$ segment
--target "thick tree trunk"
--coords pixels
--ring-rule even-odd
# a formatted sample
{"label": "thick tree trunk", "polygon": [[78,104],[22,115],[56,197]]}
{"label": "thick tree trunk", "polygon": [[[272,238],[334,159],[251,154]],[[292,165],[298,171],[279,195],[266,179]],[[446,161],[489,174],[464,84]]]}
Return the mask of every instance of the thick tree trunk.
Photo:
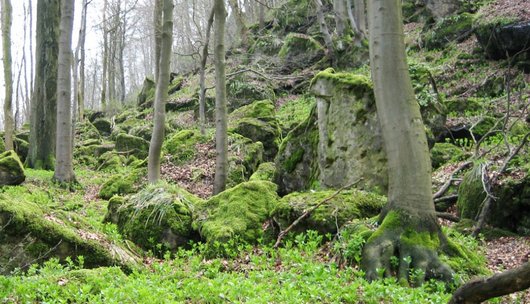
{"label": "thick tree trunk", "polygon": [[346,0],[334,0],[333,2],[333,6],[335,17],[337,36],[342,37],[346,31],[347,19],[345,3]]}
{"label": "thick tree trunk", "polygon": [[[439,261],[436,251],[441,244],[445,244],[446,240],[437,222],[431,188],[431,167],[426,136],[418,104],[415,99],[406,60],[400,0],[370,0],[369,5],[370,58],[377,111],[382,130],[385,148],[388,160],[389,183],[388,202],[381,215],[382,224],[368,241],[363,252],[363,267],[369,280],[377,278],[377,268],[385,268],[389,274],[389,258],[397,251],[400,257],[400,266],[397,272],[401,278],[407,279],[410,267],[423,271],[427,277],[437,277],[448,280],[452,273],[448,267]],[[404,258],[408,256],[412,258],[411,264],[406,264]],[[423,244],[417,243],[418,239],[425,240]],[[425,278],[418,278],[418,284]]]}
{"label": "thick tree trunk", "polygon": [[214,17],[214,10],[213,7],[209,15],[206,28],[205,39],[203,46],[201,58],[200,75],[200,85],[199,108],[199,115],[200,131],[202,135],[205,135],[206,121],[206,113],[205,115],[206,107],[206,100],[205,71],[208,57],[211,32],[211,28],[213,23]]}
{"label": "thick tree trunk", "polygon": [[355,18],[356,23],[357,21],[357,27],[359,30],[363,38],[366,38],[368,30],[366,14],[366,6],[365,1],[367,0],[354,0]]}
{"label": "thick tree trunk", "polygon": [[29,149],[27,163],[29,167],[41,169],[53,170],[55,162],[56,125],[57,121],[56,117],[57,111],[57,73],[58,47],[60,12],[60,0],[39,0],[37,4],[36,45],[36,71],[31,106],[31,123]]}
{"label": "thick tree trunk", "polygon": [[12,8],[10,0],[2,0],[2,10],[1,14],[2,24],[3,60],[4,73],[5,89],[4,112],[4,118],[5,146],[6,150],[13,150],[14,148],[13,144],[14,128],[15,128],[14,124],[12,104],[13,96],[12,62],[11,55],[11,35],[12,13]]}
{"label": "thick tree trunk", "polygon": [[223,0],[215,0],[214,4],[215,24],[215,51],[216,97],[216,165],[214,183],[214,194],[217,194],[225,190],[227,181],[228,161],[227,119],[226,88],[225,61],[225,49],[224,40],[226,17],[226,12],[225,5]]}
{"label": "thick tree trunk", "polygon": [[71,96],[71,74],[72,52],[71,48],[74,13],[74,0],[61,0],[61,9],[60,38],[58,60],[57,99],[57,129],[56,152],[56,163],[54,179],[62,183],[70,183],[75,181],[75,177],[73,169],[73,139],[71,129]]}
{"label": "thick tree trunk", "polygon": [[492,298],[501,296],[520,291],[530,288],[530,262],[527,263],[514,269],[508,270],[488,278],[476,279],[467,283],[456,290],[449,303],[452,304],[477,304]]}
{"label": "thick tree trunk", "polygon": [[169,76],[169,69],[172,50],[173,34],[173,0],[163,0],[163,6],[162,13],[159,17],[163,22],[161,37],[160,56],[160,63],[158,79],[156,86],[154,106],[154,126],[149,150],[148,167],[148,181],[155,184],[160,178],[160,168],[161,148],[164,140],[165,118],[165,104],[168,96]]}

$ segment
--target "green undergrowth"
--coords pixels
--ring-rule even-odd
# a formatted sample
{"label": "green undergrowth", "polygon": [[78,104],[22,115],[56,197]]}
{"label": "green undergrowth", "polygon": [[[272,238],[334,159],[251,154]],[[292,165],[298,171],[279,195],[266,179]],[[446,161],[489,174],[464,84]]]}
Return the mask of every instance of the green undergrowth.
{"label": "green undergrowth", "polygon": [[27,303],[31,302],[52,303],[221,303],[230,302],[243,303],[446,303],[450,296],[443,284],[438,282],[430,282],[414,289],[400,286],[394,277],[370,283],[363,279],[363,273],[355,268],[348,266],[341,268],[334,262],[323,261],[318,248],[323,238],[315,233],[308,233],[286,241],[285,247],[275,250],[267,246],[254,247],[246,245],[238,245],[228,242],[226,246],[238,246],[239,252],[228,259],[217,258],[211,259],[204,258],[205,245],[197,244],[190,250],[180,250],[174,256],[166,255],[165,260],[156,260],[147,267],[138,269],[127,275],[114,267],[89,270],[83,269],[73,262],[62,266],[55,260],[48,261],[41,267],[33,267],[25,274],[16,273],[12,276],[0,276],[0,302]]}

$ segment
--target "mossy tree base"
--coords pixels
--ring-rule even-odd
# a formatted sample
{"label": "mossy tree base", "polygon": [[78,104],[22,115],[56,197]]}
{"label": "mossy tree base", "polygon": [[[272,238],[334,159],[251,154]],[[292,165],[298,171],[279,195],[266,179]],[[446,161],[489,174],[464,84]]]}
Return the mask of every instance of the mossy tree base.
{"label": "mossy tree base", "polygon": [[[361,265],[366,274],[367,280],[374,280],[384,276],[390,276],[396,273],[401,282],[410,282],[416,286],[421,284],[427,279],[433,278],[448,281],[453,278],[453,272],[450,267],[441,261],[438,256],[438,251],[447,247],[448,241],[441,231],[434,214],[407,210],[392,209],[388,212],[379,227],[368,240],[363,250],[362,261]],[[396,256],[398,260],[391,257]]]}

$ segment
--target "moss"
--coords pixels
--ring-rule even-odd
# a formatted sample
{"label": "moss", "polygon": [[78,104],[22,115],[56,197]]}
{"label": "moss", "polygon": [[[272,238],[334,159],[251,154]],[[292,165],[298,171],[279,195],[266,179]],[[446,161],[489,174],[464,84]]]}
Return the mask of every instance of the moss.
{"label": "moss", "polygon": [[295,127],[307,119],[312,109],[316,102],[315,97],[308,95],[301,96],[297,96],[296,99],[288,100],[279,107],[276,113],[278,120],[282,129],[282,133],[285,135]]}
{"label": "moss", "polygon": [[482,181],[483,164],[476,164],[472,169],[465,174],[458,190],[458,194],[457,207],[461,218],[468,219],[475,219],[478,214],[480,207],[486,196]]}
{"label": "moss", "polygon": [[289,33],[284,39],[284,44],[277,55],[281,58],[286,58],[290,53],[317,52],[323,52],[324,50],[323,46],[317,41],[313,38],[304,34],[296,33]]}
{"label": "moss", "polygon": [[18,156],[13,150],[9,150],[0,154],[0,185],[17,185],[22,183],[25,179],[24,169],[23,165]]}
{"label": "moss", "polygon": [[109,203],[106,219],[117,224],[119,231],[126,237],[144,249],[151,250],[160,256],[167,250],[174,250],[182,246],[186,246],[190,240],[194,239],[191,212],[201,200],[177,186],[162,183],[150,185],[126,200],[116,197],[112,199]]}
{"label": "moss", "polygon": [[257,181],[259,180],[268,181],[272,182],[274,177],[276,170],[275,164],[272,162],[267,162],[259,165],[258,169],[252,175],[249,180],[252,181]]}
{"label": "moss", "polygon": [[196,152],[195,144],[202,143],[206,142],[207,138],[201,135],[198,130],[182,130],[174,135],[164,142],[163,147],[163,151],[173,156],[173,158],[180,162],[184,162],[193,158]]}
{"label": "moss", "polygon": [[336,88],[343,90],[350,91],[355,94],[356,98],[361,99],[367,94],[373,97],[373,85],[370,79],[363,75],[358,74],[341,72],[336,72],[333,68],[329,68],[325,70],[320,72],[312,79],[311,84],[312,88],[318,80],[327,80],[332,82]]}
{"label": "moss", "polygon": [[123,195],[127,194],[134,193],[136,189],[136,185],[140,179],[141,176],[138,171],[133,171],[128,174],[119,174],[111,176],[102,186],[99,192],[99,197],[103,199],[109,199],[116,195]]}
{"label": "moss", "polygon": [[262,225],[270,216],[272,211],[275,207],[278,200],[276,192],[277,185],[267,181],[251,181],[240,184],[221,193],[211,198],[207,201],[197,206],[194,224],[199,230],[202,237],[210,243],[218,242],[222,243],[236,237],[244,241],[253,243],[264,236]]}
{"label": "moss", "polygon": [[477,240],[471,236],[466,236],[451,228],[443,230],[445,234],[448,238],[446,252],[441,254],[441,260],[448,264],[453,269],[464,276],[464,279],[470,278],[477,275],[486,275],[490,273],[486,266],[487,266],[487,260],[485,255],[485,251],[482,244]]}
{"label": "moss", "polygon": [[468,38],[472,32],[472,27],[474,20],[474,15],[469,13],[462,13],[462,14],[451,16],[438,21],[433,27],[425,36],[425,46],[429,49],[435,49],[444,47],[447,43],[454,42],[461,42]]}
{"label": "moss", "polygon": [[289,173],[293,172],[296,167],[303,159],[303,157],[305,152],[303,149],[299,149],[290,155],[290,156],[283,164],[284,169]]}
{"label": "moss", "polygon": [[[358,190],[344,190],[327,202],[315,210],[295,228],[296,232],[301,232],[311,229],[316,230],[323,234],[337,232],[337,227],[340,227],[350,220],[371,217],[375,216],[380,212],[382,207],[386,202],[386,198],[375,194]],[[300,193],[298,192],[292,193],[282,198],[274,212],[274,217],[278,222],[282,229],[286,227],[306,211],[322,201],[331,197],[336,192],[333,190],[324,190],[326,191],[304,192]]]}
{"label": "moss", "polygon": [[263,160],[264,145],[260,142],[255,142],[237,133],[229,133],[228,141],[229,159],[229,167],[230,185],[234,186],[239,183],[247,180],[257,169],[259,165]]}
{"label": "moss", "polygon": [[117,136],[115,149],[119,152],[126,153],[130,155],[134,155],[140,158],[144,158],[147,157],[149,146],[149,142],[148,142],[142,138],[122,133]]}
{"label": "moss", "polygon": [[110,120],[103,118],[98,118],[92,123],[94,126],[102,136],[108,136],[111,134],[112,130],[112,128]]}
{"label": "moss", "polygon": [[438,168],[447,163],[456,162],[464,160],[465,156],[464,151],[460,148],[452,144],[448,143],[436,143],[433,147],[430,152],[431,154],[431,158],[432,166],[434,169]]}
{"label": "moss", "polygon": [[87,120],[85,120],[81,122],[76,124],[76,141],[80,142],[83,141],[91,139],[98,139],[102,138],[97,128],[91,123]]}

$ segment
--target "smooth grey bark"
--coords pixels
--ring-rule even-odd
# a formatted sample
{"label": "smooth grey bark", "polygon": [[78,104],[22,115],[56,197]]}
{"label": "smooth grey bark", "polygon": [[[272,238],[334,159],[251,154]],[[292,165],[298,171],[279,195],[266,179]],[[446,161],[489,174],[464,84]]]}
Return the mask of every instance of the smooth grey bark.
{"label": "smooth grey bark", "polygon": [[241,44],[245,49],[248,45],[248,27],[247,27],[243,13],[240,7],[239,8],[238,0],[228,0],[230,6],[234,15],[236,23],[237,28],[240,35],[241,40]]}
{"label": "smooth grey bark", "polygon": [[57,121],[56,117],[57,113],[57,70],[59,29],[60,15],[60,0],[38,0],[37,5],[36,42],[36,66],[34,88],[31,102],[30,137],[28,157],[26,161],[29,168],[33,168],[49,170],[53,170],[55,164],[56,126]]}
{"label": "smooth grey bark", "polygon": [[335,16],[336,28],[337,34],[340,38],[341,37],[343,36],[346,30],[347,20],[345,2],[347,0],[333,0],[333,8]]}
{"label": "smooth grey bark", "polygon": [[214,17],[214,9],[212,8],[208,18],[206,29],[205,38],[202,50],[200,72],[200,85],[199,108],[199,117],[200,131],[202,135],[205,135],[206,121],[206,113],[205,115],[206,107],[206,94],[205,75],[206,65],[208,57],[211,32],[211,28],[213,23]]}
{"label": "smooth grey bark", "polygon": [[56,163],[54,177],[55,180],[62,183],[70,183],[75,181],[75,177],[73,169],[73,135],[71,131],[72,122],[71,117],[71,99],[72,95],[71,84],[71,75],[72,53],[71,49],[74,13],[74,0],[61,0],[61,11],[60,34],[58,61],[57,98],[57,129],[56,152]]}
{"label": "smooth grey bark", "polygon": [[316,8],[317,18],[320,28],[320,30],[323,36],[327,51],[327,54],[330,58],[333,64],[334,61],[333,50],[333,43],[331,35],[325,19],[324,16],[323,9],[323,5],[321,0],[314,0],[315,6]]}
{"label": "smooth grey bark", "polygon": [[160,52],[160,62],[158,80],[156,84],[154,107],[154,125],[149,149],[148,166],[148,181],[155,184],[160,178],[160,166],[161,150],[164,138],[165,120],[165,104],[168,96],[169,76],[169,71],[173,39],[173,0],[164,0],[160,18],[163,22],[160,43],[161,41]]}
{"label": "smooth grey bark", "polygon": [[109,57],[109,36],[107,14],[108,4],[108,0],[105,0],[103,8],[103,19],[102,23],[103,31],[103,46],[102,69],[101,94],[100,102],[102,111],[106,113],[107,107],[107,89]]}
{"label": "smooth grey bark", "polygon": [[365,0],[354,0],[355,20],[357,23],[357,27],[360,33],[362,38],[366,38],[368,35],[368,27],[366,15],[366,5]]}
{"label": "smooth grey bark", "polygon": [[227,181],[228,161],[227,117],[226,88],[225,59],[225,40],[226,8],[223,0],[215,0],[214,4],[215,24],[215,64],[216,86],[216,138],[216,163],[214,183],[214,194],[217,194],[225,190]]}
{"label": "smooth grey bark", "polygon": [[[422,271],[428,277],[433,277],[449,280],[453,272],[438,259],[436,248],[406,241],[408,233],[423,234],[442,247],[447,243],[437,221],[432,195],[431,166],[426,135],[420,112],[419,106],[416,101],[409,74],[406,59],[400,0],[371,0],[368,5],[370,42],[370,60],[377,111],[382,130],[385,150],[387,155],[389,178],[388,201],[380,217],[381,225],[363,249],[362,266],[369,280],[378,278],[377,269],[382,268],[389,270],[389,258],[398,252],[400,262],[398,275],[403,279],[408,279],[409,267]],[[407,264],[403,259],[409,255],[413,263]],[[426,277],[416,278],[420,284]]]}
{"label": "smooth grey bark", "polygon": [[1,14],[3,53],[3,61],[4,73],[5,89],[4,112],[4,137],[6,150],[14,150],[13,141],[14,132],[13,105],[13,85],[12,68],[11,45],[12,6],[10,0],[2,0],[2,10]]}
{"label": "smooth grey bark", "polygon": [[74,117],[73,121],[82,120],[84,115],[84,102],[85,62],[85,45],[86,35],[87,13],[88,0],[83,0],[82,7],[80,27],[77,46],[75,52],[73,64],[73,69],[74,111]]}
{"label": "smooth grey bark", "polygon": [[162,1],[164,0],[155,0],[155,5],[153,15],[153,25],[154,33],[153,33],[155,45],[154,64],[154,79],[155,83],[158,83],[158,79],[160,66],[161,44],[161,40],[162,22],[160,18],[162,15],[163,4]]}

